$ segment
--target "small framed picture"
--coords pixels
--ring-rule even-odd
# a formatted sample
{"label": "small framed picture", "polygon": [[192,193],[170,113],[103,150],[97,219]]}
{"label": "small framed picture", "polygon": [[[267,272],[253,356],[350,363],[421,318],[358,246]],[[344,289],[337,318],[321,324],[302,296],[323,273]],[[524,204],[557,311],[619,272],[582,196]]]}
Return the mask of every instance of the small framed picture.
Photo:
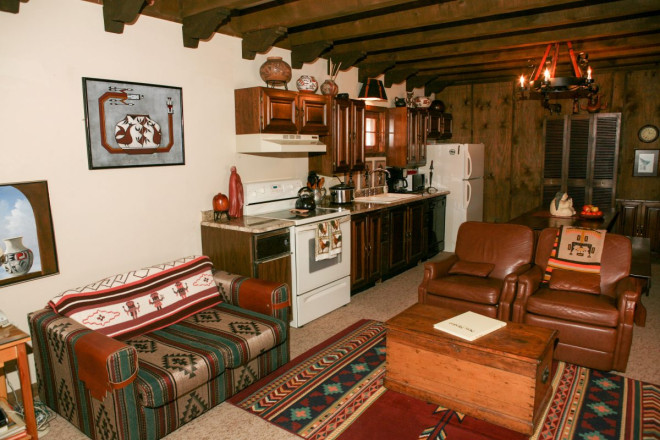
{"label": "small framed picture", "polygon": [[177,165],[185,165],[184,152],[182,90],[178,87],[91,78],[83,78],[83,87],[87,136],[89,169]]}
{"label": "small framed picture", "polygon": [[660,154],[660,150],[635,150],[634,166],[633,171],[633,176],[642,177],[653,177],[658,176],[658,162]]}

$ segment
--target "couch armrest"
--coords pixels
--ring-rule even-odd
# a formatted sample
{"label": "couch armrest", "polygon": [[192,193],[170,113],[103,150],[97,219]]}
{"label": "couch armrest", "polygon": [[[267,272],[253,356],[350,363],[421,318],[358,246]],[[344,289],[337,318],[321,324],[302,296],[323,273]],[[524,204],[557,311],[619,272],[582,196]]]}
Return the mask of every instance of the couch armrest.
{"label": "couch armrest", "polygon": [[534,265],[527,271],[518,277],[518,284],[513,308],[512,321],[522,323],[526,309],[526,304],[529,297],[539,288],[543,275],[540,266]]}
{"label": "couch armrest", "polygon": [[287,323],[289,322],[289,309],[291,304],[288,284],[262,280],[254,278],[250,278],[217,270],[214,274],[214,279],[219,288],[225,302],[253,311],[278,318]]}
{"label": "couch armrest", "polygon": [[103,400],[107,392],[123,388],[134,381],[138,372],[137,353],[135,348],[97,332],[91,331],[81,336],[76,342],[73,348],[74,353],[78,360],[78,373],[80,380],[84,382],[91,395],[98,400]]}
{"label": "couch armrest", "polygon": [[[68,375],[84,383],[91,396],[102,401],[108,392],[121,389],[131,384],[137,375],[138,367],[136,350],[132,347],[87,328],[72,319],[56,313],[49,308],[29,314],[28,319],[33,340],[36,368],[42,372],[47,371],[55,376],[54,381],[59,383],[58,374]],[[64,364],[60,367],[48,363],[47,359]]]}

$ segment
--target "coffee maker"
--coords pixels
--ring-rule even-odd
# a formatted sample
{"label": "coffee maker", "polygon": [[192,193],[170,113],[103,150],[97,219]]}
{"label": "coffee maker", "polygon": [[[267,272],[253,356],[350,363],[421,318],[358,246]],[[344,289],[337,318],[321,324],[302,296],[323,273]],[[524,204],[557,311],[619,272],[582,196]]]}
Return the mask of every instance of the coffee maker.
{"label": "coffee maker", "polygon": [[407,174],[406,169],[402,168],[394,167],[387,167],[388,172],[389,170],[389,175],[386,180],[389,192],[394,193],[408,192],[406,176]]}

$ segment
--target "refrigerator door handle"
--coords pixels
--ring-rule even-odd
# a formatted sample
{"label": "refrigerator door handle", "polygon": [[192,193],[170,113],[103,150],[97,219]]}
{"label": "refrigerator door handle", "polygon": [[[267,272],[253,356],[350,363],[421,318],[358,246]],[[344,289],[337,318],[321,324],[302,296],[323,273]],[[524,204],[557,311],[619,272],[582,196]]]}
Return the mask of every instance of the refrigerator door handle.
{"label": "refrigerator door handle", "polygon": [[464,207],[467,208],[469,205],[471,201],[472,193],[471,189],[471,184],[470,182],[466,180],[465,182],[466,186],[466,190],[465,195],[466,193],[466,198],[464,203]]}
{"label": "refrigerator door handle", "polygon": [[472,158],[470,154],[468,153],[466,153],[466,160],[467,158],[466,167],[466,178],[468,179],[472,177]]}

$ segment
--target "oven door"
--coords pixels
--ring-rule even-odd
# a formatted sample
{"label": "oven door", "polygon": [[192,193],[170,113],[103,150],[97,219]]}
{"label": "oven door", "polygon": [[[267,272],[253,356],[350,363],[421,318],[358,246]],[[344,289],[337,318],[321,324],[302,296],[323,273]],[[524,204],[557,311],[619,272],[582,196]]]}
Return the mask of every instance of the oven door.
{"label": "oven door", "polygon": [[339,217],[342,236],[342,252],[333,258],[316,261],[315,257],[316,242],[316,233],[318,222],[295,227],[295,258],[296,294],[300,295],[350,275],[351,235],[350,216]]}

